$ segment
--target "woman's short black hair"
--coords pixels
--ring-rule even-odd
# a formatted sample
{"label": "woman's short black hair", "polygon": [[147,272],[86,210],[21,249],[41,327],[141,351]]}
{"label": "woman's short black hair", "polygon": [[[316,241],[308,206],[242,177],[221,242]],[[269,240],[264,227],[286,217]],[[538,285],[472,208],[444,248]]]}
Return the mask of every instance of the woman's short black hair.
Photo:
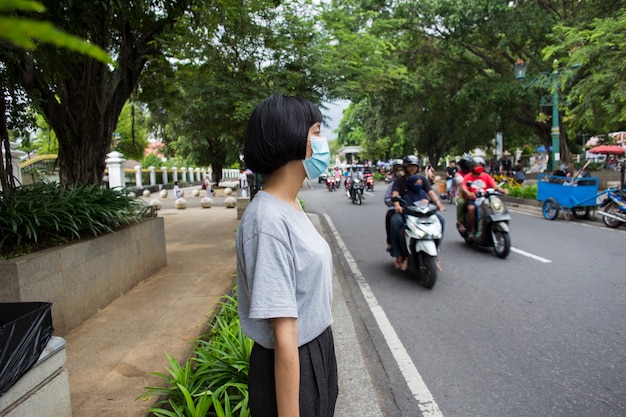
{"label": "woman's short black hair", "polygon": [[315,105],[307,100],[281,94],[271,96],[256,106],[250,118],[247,129],[244,146],[244,160],[248,168],[256,173],[268,175],[289,161],[305,159],[306,154],[306,145],[309,129],[316,123],[322,123],[322,115],[320,109]]}

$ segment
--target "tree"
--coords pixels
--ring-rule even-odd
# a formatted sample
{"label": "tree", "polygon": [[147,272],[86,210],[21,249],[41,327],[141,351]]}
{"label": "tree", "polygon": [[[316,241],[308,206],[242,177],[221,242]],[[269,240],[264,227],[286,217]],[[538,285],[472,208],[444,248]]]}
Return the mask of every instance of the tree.
{"label": "tree", "polygon": [[[35,48],[35,41],[53,44],[71,51],[75,51],[84,54],[102,62],[111,63],[111,58],[102,49],[83,40],[59,30],[48,22],[35,21],[19,16],[4,15],[5,13],[24,12],[43,13],[46,7],[36,2],[26,0],[22,1],[0,0],[0,25],[3,29],[0,33],[0,38],[7,42],[6,46],[12,48],[31,50]],[[0,184],[5,192],[10,192],[15,186],[12,170],[8,129],[23,130],[26,121],[32,122],[33,114],[23,100],[22,90],[6,85],[7,71],[6,63],[0,60],[0,77],[2,81],[0,85],[0,154],[5,153],[5,160],[0,159]],[[7,96],[12,106],[11,110],[7,108]],[[13,118],[7,118],[7,114],[11,114]]]}
{"label": "tree", "polygon": [[169,154],[212,166],[215,181],[219,180],[222,167],[229,164],[240,164],[239,156],[242,152],[242,144],[248,118],[256,104],[274,92],[282,92],[303,97],[319,105],[327,96],[328,86],[321,36],[315,27],[312,6],[300,1],[285,1],[278,6],[274,0],[253,2],[224,1],[219,8],[206,8],[186,17],[173,36],[162,41],[169,58],[160,62],[141,83],[141,99],[148,103],[155,129],[167,145]]}
{"label": "tree", "polygon": [[48,1],[42,2],[48,9],[40,17],[71,34],[85,38],[92,44],[99,46],[116,58],[115,65],[111,66],[74,52],[43,44],[31,51],[6,48],[0,51],[0,58],[6,67],[10,88],[23,88],[36,108],[43,114],[48,124],[55,130],[59,143],[58,159],[61,181],[70,184],[100,183],[104,172],[106,154],[110,148],[112,135],[122,108],[136,87],[140,77],[150,59],[160,54],[157,36],[169,30],[190,7],[191,0],[170,1],[157,4],[148,0],[132,2],[85,2],[80,0]]}
{"label": "tree", "polygon": [[556,25],[551,36],[552,44],[544,49],[545,59],[549,60],[555,56],[567,56],[562,65],[568,67],[579,65],[579,81],[569,90],[569,98],[572,104],[568,109],[565,119],[568,123],[570,132],[582,131],[601,132],[605,133],[626,129],[626,81],[623,76],[626,71],[626,9],[622,8],[616,9],[613,15],[582,22],[575,26]]}
{"label": "tree", "polygon": [[[391,8],[379,3],[348,0],[334,4],[337,10],[351,10],[342,18],[331,14],[339,24],[334,32],[342,39],[350,39],[349,34],[360,39],[350,43],[351,55],[364,57],[352,68],[366,68],[364,72],[352,71],[351,86],[357,97],[366,96],[376,120],[362,119],[367,140],[396,141],[391,133],[400,128],[404,139],[435,162],[442,153],[459,152],[490,144],[499,128],[509,143],[527,143],[535,137],[549,147],[551,122],[539,105],[540,99],[547,91],[523,90],[513,78],[512,66],[519,57],[530,63],[529,74],[551,69],[550,63],[544,61],[543,49],[555,43],[549,36],[557,25],[571,25],[577,27],[596,18],[613,16],[615,10],[624,10],[623,0],[603,1],[553,0],[501,2],[486,0],[422,0],[418,2],[401,2]],[[377,84],[367,74],[379,74],[380,69],[405,69],[388,73],[402,75],[394,78],[384,75]],[[561,156],[567,158],[569,154],[568,129],[562,128]],[[386,62],[373,70],[367,66],[379,56],[384,56]],[[576,78],[564,87],[563,95],[575,87],[583,78]],[[378,43],[364,41],[375,34]],[[559,51],[559,59],[566,59],[566,51]],[[619,77],[619,70],[607,70],[615,77]],[[364,45],[380,45],[369,50]],[[353,13],[351,7],[361,11]]]}

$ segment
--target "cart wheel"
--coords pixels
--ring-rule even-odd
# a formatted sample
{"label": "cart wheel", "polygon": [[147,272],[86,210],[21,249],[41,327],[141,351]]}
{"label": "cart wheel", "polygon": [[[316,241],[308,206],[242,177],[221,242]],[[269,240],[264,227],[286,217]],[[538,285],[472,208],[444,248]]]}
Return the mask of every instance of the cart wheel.
{"label": "cart wheel", "polygon": [[589,213],[590,211],[589,207],[573,207],[572,210],[573,217],[577,219],[585,219],[589,217]]}
{"label": "cart wheel", "polygon": [[547,198],[544,202],[542,206],[542,212],[545,218],[549,220],[553,220],[557,218],[559,213],[559,205],[556,200],[552,198]]}

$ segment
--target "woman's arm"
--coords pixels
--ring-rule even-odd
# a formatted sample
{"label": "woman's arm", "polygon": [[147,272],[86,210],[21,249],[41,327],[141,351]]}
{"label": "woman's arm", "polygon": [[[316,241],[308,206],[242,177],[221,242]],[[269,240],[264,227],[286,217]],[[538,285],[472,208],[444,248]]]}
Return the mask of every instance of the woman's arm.
{"label": "woman's arm", "polygon": [[275,370],[276,397],[278,413],[279,417],[299,417],[299,398],[300,372],[298,346],[298,327],[296,318],[274,318],[271,322],[275,338],[275,360],[274,364]]}

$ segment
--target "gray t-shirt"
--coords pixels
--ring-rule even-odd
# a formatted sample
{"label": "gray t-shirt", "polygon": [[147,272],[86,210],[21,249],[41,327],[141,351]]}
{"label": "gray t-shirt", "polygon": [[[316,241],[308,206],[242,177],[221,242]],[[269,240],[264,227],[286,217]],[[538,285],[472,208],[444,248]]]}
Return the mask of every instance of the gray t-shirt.
{"label": "gray t-shirt", "polygon": [[266,192],[259,191],[245,211],[238,228],[236,237],[237,257],[238,308],[240,321],[245,334],[265,348],[274,349],[274,337],[269,318],[292,317],[298,319],[298,347],[306,344],[321,334],[332,322],[331,308],[332,304],[332,255],[328,244],[317,231],[304,211],[298,211],[285,202]]}

